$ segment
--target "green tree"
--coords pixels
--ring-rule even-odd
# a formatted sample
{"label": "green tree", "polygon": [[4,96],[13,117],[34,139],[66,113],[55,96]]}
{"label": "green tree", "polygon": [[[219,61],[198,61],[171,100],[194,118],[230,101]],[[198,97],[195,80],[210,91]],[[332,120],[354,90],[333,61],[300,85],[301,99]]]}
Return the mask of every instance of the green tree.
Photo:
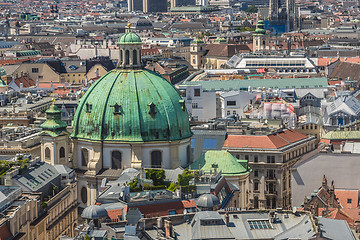
{"label": "green tree", "polygon": [[42,203],[41,201],[41,206],[44,210],[45,209],[48,207],[48,202],[44,201]]}
{"label": "green tree", "polygon": [[177,184],[175,183],[171,183],[168,188],[168,190],[173,191],[171,192],[175,192],[175,191],[177,188]]}
{"label": "green tree", "polygon": [[189,185],[189,181],[194,178],[194,173],[191,171],[187,169],[185,169],[182,174],[179,174],[178,177],[178,184],[181,186],[185,186]]}
{"label": "green tree", "polygon": [[139,186],[139,182],[137,178],[135,179],[131,182],[129,184],[130,188],[130,192],[137,192],[141,191],[141,187]]}
{"label": "green tree", "polygon": [[146,169],[146,178],[152,180],[154,185],[156,186],[159,185],[165,185],[165,171],[161,169]]}
{"label": "green tree", "polygon": [[250,13],[257,13],[258,12],[258,8],[255,6],[253,5],[249,7],[248,8],[245,12]]}

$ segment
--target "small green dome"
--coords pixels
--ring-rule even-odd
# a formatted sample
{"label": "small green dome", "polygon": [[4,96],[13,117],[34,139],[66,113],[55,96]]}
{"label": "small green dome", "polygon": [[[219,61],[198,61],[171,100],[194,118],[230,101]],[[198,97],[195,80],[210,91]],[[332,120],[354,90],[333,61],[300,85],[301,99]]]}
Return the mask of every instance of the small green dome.
{"label": "small green dome", "polygon": [[6,70],[2,67],[0,67],[0,76],[2,76],[6,75]]}
{"label": "small green dome", "polygon": [[62,121],[61,116],[61,112],[53,102],[52,104],[46,112],[46,121],[39,126],[43,129],[43,132],[45,132],[52,136],[56,136],[60,134],[61,132],[66,131],[67,125],[66,123]]}
{"label": "small green dome", "polygon": [[199,43],[203,43],[205,42],[201,39],[197,39],[199,38],[195,39],[191,42],[195,44]]}
{"label": "small green dome", "polygon": [[259,20],[257,24],[258,26],[261,25],[265,25],[263,20]]}
{"label": "small green dome", "polygon": [[0,79],[0,87],[7,87],[8,86],[5,82],[4,80]]}
{"label": "small green dome", "polygon": [[118,44],[142,44],[142,42],[139,36],[136,34],[132,32],[128,32],[124,34],[123,34],[119,39],[117,43]]}
{"label": "small green dome", "polygon": [[217,167],[218,171],[221,171],[223,176],[245,175],[252,171],[248,165],[247,160],[239,160],[232,155],[229,151],[210,150],[205,153],[201,155],[198,159],[189,166],[189,170],[197,170],[202,169],[207,175],[214,169],[214,165],[218,166]]}
{"label": "small green dome", "polygon": [[161,141],[174,141],[189,138],[192,134],[190,129],[189,118],[184,102],[172,84],[162,77],[154,72],[144,69],[114,69],[95,82],[80,100],[73,122],[73,131],[71,137],[75,139],[94,141],[117,142],[138,142]]}
{"label": "small green dome", "polygon": [[216,38],[214,42],[219,43],[226,43],[226,39],[225,38],[221,38],[220,37]]}

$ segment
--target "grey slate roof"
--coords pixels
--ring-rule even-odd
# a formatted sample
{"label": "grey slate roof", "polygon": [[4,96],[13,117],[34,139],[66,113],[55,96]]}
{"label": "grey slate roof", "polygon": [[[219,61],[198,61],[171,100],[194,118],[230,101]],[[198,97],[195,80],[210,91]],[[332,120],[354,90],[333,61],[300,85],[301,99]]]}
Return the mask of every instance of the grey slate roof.
{"label": "grey slate roof", "polygon": [[312,193],[314,189],[318,189],[321,185],[324,174],[325,174],[329,182],[333,180],[336,188],[352,189],[360,189],[360,179],[358,176],[357,178],[360,167],[359,155],[355,154],[332,154],[320,153],[303,162],[297,164],[293,166],[291,185],[292,187],[292,206],[299,207],[303,204],[304,198]]}
{"label": "grey slate roof", "polygon": [[[235,239],[233,235],[229,230],[225,224],[221,216],[218,212],[212,211],[206,211],[204,212],[198,212],[193,219],[191,224],[192,228],[191,238],[192,240],[203,239]],[[219,220],[221,224],[217,224],[205,225],[201,224],[201,220]]]}
{"label": "grey slate roof", "polygon": [[[213,211],[206,211],[196,213],[192,221],[174,225],[174,231],[176,232],[178,240],[201,239],[310,239],[315,233],[311,223],[310,216],[302,213],[296,215],[289,212],[278,212],[277,217],[278,221],[274,223],[270,223],[269,216],[269,212],[258,212],[254,211],[238,212],[229,212],[229,226],[225,226],[225,221],[224,214]],[[270,228],[255,229],[250,227],[249,221],[269,221]],[[214,220],[218,224],[200,225],[201,220]],[[157,234],[156,229],[147,231],[148,234],[155,239]]]}
{"label": "grey slate roof", "polygon": [[165,180],[168,181],[176,183],[178,179],[178,175],[183,173],[184,169],[181,167],[179,167],[175,169],[165,169]]}
{"label": "grey slate roof", "polygon": [[327,218],[320,217],[319,216],[318,221],[320,228],[321,236],[326,239],[331,239],[338,240],[336,239],[347,240],[355,240],[356,238],[350,229],[346,221],[344,220],[329,219]]}
{"label": "grey slate roof", "polygon": [[14,178],[23,188],[24,186],[26,190],[31,191],[38,191],[46,185],[53,181],[56,178],[60,176],[55,167],[47,163],[43,162],[39,162],[33,166],[29,168],[29,169],[25,174],[19,175]]}

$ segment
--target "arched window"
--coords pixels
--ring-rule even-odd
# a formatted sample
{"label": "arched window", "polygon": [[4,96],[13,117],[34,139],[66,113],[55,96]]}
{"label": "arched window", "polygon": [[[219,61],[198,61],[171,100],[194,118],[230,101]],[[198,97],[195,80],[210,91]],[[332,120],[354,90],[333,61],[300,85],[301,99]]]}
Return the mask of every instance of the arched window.
{"label": "arched window", "polygon": [[85,166],[86,167],[88,163],[89,154],[87,149],[86,148],[82,148],[81,151],[81,162],[82,166]]}
{"label": "arched window", "polygon": [[151,168],[161,168],[162,166],[162,155],[161,151],[155,150],[157,151],[152,151],[151,154]]}
{"label": "arched window", "polygon": [[86,187],[82,187],[81,192],[81,201],[85,204],[87,204],[87,191]]}
{"label": "arched window", "polygon": [[60,158],[65,158],[65,148],[63,147],[62,146],[59,150],[59,154]]}
{"label": "arched window", "polygon": [[125,64],[128,65],[129,65],[130,61],[129,50],[126,50],[125,53]]}
{"label": "arched window", "polygon": [[111,158],[111,168],[114,169],[121,169],[122,167],[122,155],[120,151],[112,151]]}
{"label": "arched window", "polygon": [[121,65],[123,61],[123,50],[120,50],[120,58],[119,61]]}
{"label": "arched window", "polygon": [[187,157],[187,164],[190,165],[191,161],[191,150],[189,145],[188,144],[186,151],[187,156],[186,154]]}
{"label": "arched window", "polygon": [[45,150],[45,160],[50,160],[51,156],[50,157],[51,153],[50,148],[46,147]]}
{"label": "arched window", "polygon": [[133,63],[134,65],[137,64],[137,51],[135,50],[133,50]]}

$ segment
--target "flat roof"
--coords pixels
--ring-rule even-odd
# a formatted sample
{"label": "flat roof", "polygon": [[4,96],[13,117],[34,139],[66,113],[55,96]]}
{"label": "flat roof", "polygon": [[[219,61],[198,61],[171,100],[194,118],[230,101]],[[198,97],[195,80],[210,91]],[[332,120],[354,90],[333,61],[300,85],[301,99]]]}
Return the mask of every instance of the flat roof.
{"label": "flat roof", "polygon": [[243,90],[247,90],[249,86],[253,88],[263,88],[261,87],[276,89],[304,89],[323,88],[327,88],[328,84],[327,78],[286,78],[282,79],[265,79],[243,80],[220,80],[198,81],[187,81],[179,86],[201,85],[204,91],[220,91]]}

